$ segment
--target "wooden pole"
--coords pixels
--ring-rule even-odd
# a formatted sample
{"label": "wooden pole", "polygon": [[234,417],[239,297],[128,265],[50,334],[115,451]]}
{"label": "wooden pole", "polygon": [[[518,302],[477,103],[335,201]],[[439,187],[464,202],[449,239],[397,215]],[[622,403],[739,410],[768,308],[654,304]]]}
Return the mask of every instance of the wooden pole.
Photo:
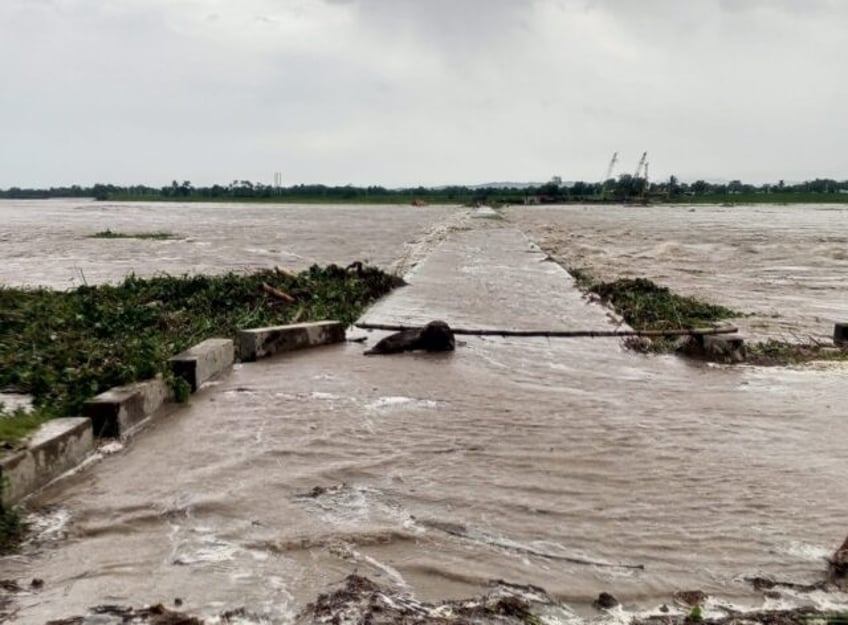
{"label": "wooden pole", "polygon": [[294,297],[280,290],[273,287],[267,283],[263,282],[261,285],[261,290],[278,300],[288,303],[292,303],[296,301]]}
{"label": "wooden pole", "polygon": [[[606,331],[584,330],[558,331],[532,330],[471,329],[461,328],[451,328],[454,335],[521,337],[571,338],[586,337],[659,337],[705,335],[732,334],[739,331],[734,325],[708,328],[684,328],[664,330],[618,330]],[[367,330],[382,330],[395,332],[420,329],[416,326],[407,326],[383,324],[355,323],[355,327]]]}

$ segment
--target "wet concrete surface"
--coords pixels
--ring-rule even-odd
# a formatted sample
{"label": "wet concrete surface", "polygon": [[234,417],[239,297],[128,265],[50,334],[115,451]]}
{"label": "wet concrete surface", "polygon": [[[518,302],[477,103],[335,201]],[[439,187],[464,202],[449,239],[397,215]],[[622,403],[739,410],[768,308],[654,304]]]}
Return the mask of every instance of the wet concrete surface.
{"label": "wet concrete surface", "polygon": [[[542,586],[554,597],[579,608],[607,589],[632,609],[667,602],[674,590],[699,588],[740,604],[759,605],[763,599],[741,577],[764,572],[802,581],[821,577],[824,557],[844,538],[844,440],[848,430],[839,398],[844,388],[844,369],[763,369],[702,366],[671,357],[646,357],[625,351],[614,339],[527,339],[462,337],[455,353],[362,357],[366,346],[348,343],[238,366],[232,375],[201,391],[189,406],[156,423],[125,448],[33,500],[34,519],[48,528],[19,555],[1,560],[2,577],[45,579],[44,590],[18,598],[20,623],[39,623],[102,603],[145,605],[180,597],[186,610],[206,616],[243,606],[271,622],[289,622],[302,607],[354,570],[422,600],[478,595],[492,578]],[[373,323],[409,323],[441,318],[454,325],[538,329],[610,329],[606,311],[582,299],[569,276],[535,247],[515,225],[496,219],[467,220],[441,230],[408,278],[410,284],[381,301],[364,316]]]}

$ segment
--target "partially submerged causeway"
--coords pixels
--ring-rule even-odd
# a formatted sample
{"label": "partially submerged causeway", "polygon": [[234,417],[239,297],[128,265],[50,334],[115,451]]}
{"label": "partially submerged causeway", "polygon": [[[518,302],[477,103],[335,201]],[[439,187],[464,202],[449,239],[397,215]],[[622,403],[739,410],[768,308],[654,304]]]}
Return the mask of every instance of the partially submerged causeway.
{"label": "partially submerged causeway", "polygon": [[[270,572],[252,559],[240,570],[234,565],[217,563],[208,568],[192,557],[194,545],[181,542],[179,556],[164,559],[158,552],[135,573],[152,579],[162,572],[166,582],[152,582],[131,602],[138,607],[149,599],[166,604],[142,610],[118,606],[99,607],[95,618],[148,619],[152,622],[198,623],[201,619],[178,613],[183,609],[169,594],[174,587],[189,611],[211,619],[210,603],[223,588],[213,586],[237,570],[249,580],[240,590],[258,593],[244,599],[244,610],[229,596],[227,605],[236,608],[220,615],[218,621],[251,622],[250,607],[263,602],[261,573],[282,575],[289,552],[279,559],[271,549],[279,543],[296,555],[305,535],[305,558],[322,559],[321,566],[337,555],[312,536],[313,525],[332,538],[347,536],[325,516],[316,516],[309,503],[287,501],[287,496],[303,487],[324,486],[329,479],[346,480],[351,473],[341,470],[331,477],[322,473],[324,460],[338,450],[346,460],[372,459],[385,449],[422,463],[411,468],[395,466],[399,484],[410,483],[434,467],[457,466],[456,472],[433,470],[440,483],[434,502],[462,501],[463,492],[443,490],[450,481],[472,480],[475,489],[491,475],[502,479],[514,470],[512,451],[517,448],[529,458],[522,466],[540,466],[553,481],[570,472],[580,474],[581,464],[565,462],[559,448],[587,447],[580,437],[599,424],[610,427],[589,441],[601,458],[612,466],[623,488],[605,499],[620,501],[639,488],[640,466],[622,467],[615,463],[624,448],[637,455],[641,451],[629,445],[630,421],[659,433],[670,427],[700,426],[703,430],[689,435],[699,452],[683,460],[697,477],[704,477],[702,458],[713,453],[708,445],[700,445],[715,433],[709,420],[697,417],[697,398],[681,399],[678,390],[691,388],[692,370],[710,383],[716,399],[710,405],[713,423],[725,416],[731,421],[755,404],[716,378],[744,378],[745,369],[713,375],[707,369],[666,358],[647,360],[625,353],[613,342],[585,341],[559,342],[536,339],[457,342],[461,356],[439,355],[387,360],[364,359],[354,346],[316,350],[295,359],[242,367],[214,391],[204,387],[229,371],[232,361],[258,358],[295,348],[344,340],[344,325],[288,324],[287,328],[270,324],[235,339],[217,339],[194,346],[174,359],[170,373],[186,387],[201,394],[180,420],[163,421],[164,427],[151,429],[148,440],[159,440],[158,452],[169,461],[160,461],[151,481],[166,485],[124,498],[120,490],[145,468],[147,451],[157,446],[134,446],[110,465],[125,479],[97,478],[102,487],[96,497],[87,492],[88,479],[70,487],[70,508],[99,510],[115,504],[132,509],[136,504],[145,509],[144,523],[133,525],[133,540],[168,545],[170,523],[176,519],[189,533],[205,525],[222,536],[232,518],[251,527],[245,532],[268,533],[274,537],[266,557],[278,570]],[[521,312],[545,311],[528,317],[530,331],[538,333],[549,327],[586,327],[590,333],[610,331],[605,309],[589,305],[573,288],[557,289],[568,275],[525,248],[515,232],[501,236],[484,263],[461,263],[463,281],[445,283],[446,272],[455,271],[469,246],[455,243],[427,260],[431,265],[413,279],[428,286],[415,297],[406,288],[395,293],[391,307],[382,302],[370,310],[363,322],[377,324],[398,321],[418,328],[426,319],[443,318],[465,329],[482,320],[490,327],[523,327]],[[323,593],[311,606],[301,609],[300,622],[328,622],[362,606],[373,608],[372,622],[463,622],[536,623],[550,612],[568,609],[544,598],[540,589],[493,582],[498,593],[460,603],[418,603],[381,580],[363,559],[331,563],[330,570],[362,568],[369,573],[353,577],[328,591],[324,578],[305,592],[295,577],[284,580],[288,591],[299,600]],[[556,567],[533,566],[550,558],[542,551],[492,549],[498,562],[485,574],[490,577],[511,554],[530,560],[530,571],[511,569],[502,575],[522,580],[530,578],[561,596],[556,580],[543,578],[542,568],[560,573],[572,551],[593,553],[591,544],[604,545],[604,536],[591,535],[591,529],[565,536],[556,525],[557,505],[552,496],[542,504],[530,502],[515,527],[492,525],[491,529],[509,539],[546,539],[558,546]],[[172,387],[162,377],[113,389],[83,410],[98,411],[97,424],[89,426],[92,435],[130,436],[151,415],[166,417],[175,406]],[[392,505],[389,532],[399,532],[394,523],[417,505],[404,498],[404,485],[396,488],[381,481],[385,470],[356,465],[354,493],[371,512],[384,503]],[[64,568],[43,566],[48,590],[33,599],[55,612],[66,580],[81,573],[74,563],[92,542],[71,540],[56,546],[56,555],[64,558]],[[485,558],[487,547],[451,532],[429,532],[427,541],[449,556],[473,548]],[[105,596],[88,579],[74,587],[75,612]],[[674,394],[659,395],[659,402],[646,401],[640,391],[648,386],[659,387],[675,375]],[[577,498],[584,504],[597,500],[581,493],[586,484],[573,481],[566,486],[568,506]],[[247,534],[228,535],[250,560],[250,550],[264,548]],[[699,614],[686,610],[660,615],[663,623],[694,622]],[[472,531],[478,518],[463,519],[443,505],[435,516],[446,521],[468,521]],[[496,249],[512,245],[522,265],[497,258]],[[195,442],[204,455],[181,458],[168,447],[190,447]],[[531,527],[541,535],[546,519],[555,519],[547,535],[526,537],[516,526]],[[800,615],[802,611],[788,611],[778,616],[762,611],[763,622]],[[616,405],[600,406],[598,389],[622,401]],[[543,289],[525,278],[537,271],[547,271]],[[618,450],[602,451],[606,433],[616,438]],[[647,554],[645,576],[664,563]],[[216,514],[212,507],[193,509],[194,500],[214,503],[225,514]],[[224,431],[240,445],[221,449],[220,440]],[[534,412],[534,399],[548,393],[549,402]],[[251,419],[250,408],[269,407],[261,418]],[[268,293],[277,306],[292,306],[285,298]],[[668,409],[669,419],[655,416],[657,404]],[[705,479],[699,483],[713,502],[710,480]],[[748,468],[731,470],[745,484]],[[328,497],[320,511],[332,510],[337,501]],[[369,557],[377,549],[352,543]],[[178,493],[189,493],[188,501],[170,501]],[[597,480],[593,488],[604,489],[611,480]],[[95,582],[115,588],[106,575]],[[207,462],[218,454],[226,457],[224,463]],[[488,427],[495,431],[496,437],[480,437]],[[202,579],[203,590],[185,581]],[[402,544],[399,561],[411,555]],[[623,596],[634,596],[621,580]],[[656,478],[666,492],[669,480]],[[787,409],[773,408],[773,415],[783,415]],[[320,460],[308,456],[317,447]],[[546,452],[535,441],[544,437]],[[515,444],[525,425],[529,431]],[[408,543],[420,551],[416,538]],[[816,617],[827,620],[828,614],[819,612]],[[490,472],[481,478],[474,470]],[[217,578],[213,569],[227,572]],[[478,238],[469,240],[485,249]],[[191,472],[199,464],[201,476]],[[87,532],[84,520],[76,525]],[[674,518],[684,528],[685,519]],[[422,455],[416,447],[428,447]],[[251,481],[258,472],[262,480]],[[614,583],[608,589],[618,594]]]}

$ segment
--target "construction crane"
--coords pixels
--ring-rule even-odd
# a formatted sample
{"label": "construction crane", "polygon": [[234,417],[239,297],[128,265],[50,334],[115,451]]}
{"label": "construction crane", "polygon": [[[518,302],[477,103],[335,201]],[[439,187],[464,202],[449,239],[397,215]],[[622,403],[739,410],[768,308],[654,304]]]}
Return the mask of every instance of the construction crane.
{"label": "construction crane", "polygon": [[609,163],[606,175],[602,182],[604,183],[612,177],[613,170],[618,160],[618,152],[614,152],[614,153]]}
{"label": "construction crane", "polygon": [[618,152],[614,152],[607,168],[606,175],[598,187],[597,197],[601,199],[606,199],[608,182],[612,176],[614,167],[618,161]]}
{"label": "construction crane", "polygon": [[643,169],[647,169],[647,152],[644,152],[638,164],[635,172],[632,178],[639,178],[641,173]]}

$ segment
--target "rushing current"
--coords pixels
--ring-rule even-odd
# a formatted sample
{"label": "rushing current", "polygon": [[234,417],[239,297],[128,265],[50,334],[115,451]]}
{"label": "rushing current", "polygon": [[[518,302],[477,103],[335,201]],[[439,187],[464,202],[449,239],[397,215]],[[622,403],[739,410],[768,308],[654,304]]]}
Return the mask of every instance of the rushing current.
{"label": "rushing current", "polygon": [[[846,537],[845,366],[816,364],[789,368],[725,367],[627,351],[614,339],[460,337],[456,353],[363,357],[364,346],[353,342],[241,365],[124,444],[103,450],[90,465],[27,502],[36,534],[20,553],[0,559],[0,578],[44,579],[43,590],[16,597],[19,623],[40,623],[105,603],[138,606],[181,599],[184,609],[203,616],[243,606],[272,623],[289,623],[305,605],[354,570],[411,597],[430,600],[480,594],[492,578],[540,586],[581,615],[594,615],[588,603],[602,591],[612,591],[628,610],[656,608],[678,590],[700,589],[735,605],[758,607],[765,601],[743,578],[763,574],[805,583],[822,579],[826,557]],[[563,266],[579,266],[601,277],[642,276],[754,315],[740,320],[747,334],[828,338],[836,321],[848,319],[848,302],[841,284],[846,274],[847,207],[515,207],[493,215],[458,207],[111,204],[65,201],[0,202],[0,282],[63,288],[136,274],[207,272],[365,260],[405,273],[409,284],[371,307],[364,320],[379,323],[417,323],[441,318],[456,326],[523,329],[612,329],[608,310],[583,298]],[[97,239],[88,236],[106,228],[124,232],[169,231],[171,240]],[[803,598],[828,606],[845,600],[840,594]]]}

